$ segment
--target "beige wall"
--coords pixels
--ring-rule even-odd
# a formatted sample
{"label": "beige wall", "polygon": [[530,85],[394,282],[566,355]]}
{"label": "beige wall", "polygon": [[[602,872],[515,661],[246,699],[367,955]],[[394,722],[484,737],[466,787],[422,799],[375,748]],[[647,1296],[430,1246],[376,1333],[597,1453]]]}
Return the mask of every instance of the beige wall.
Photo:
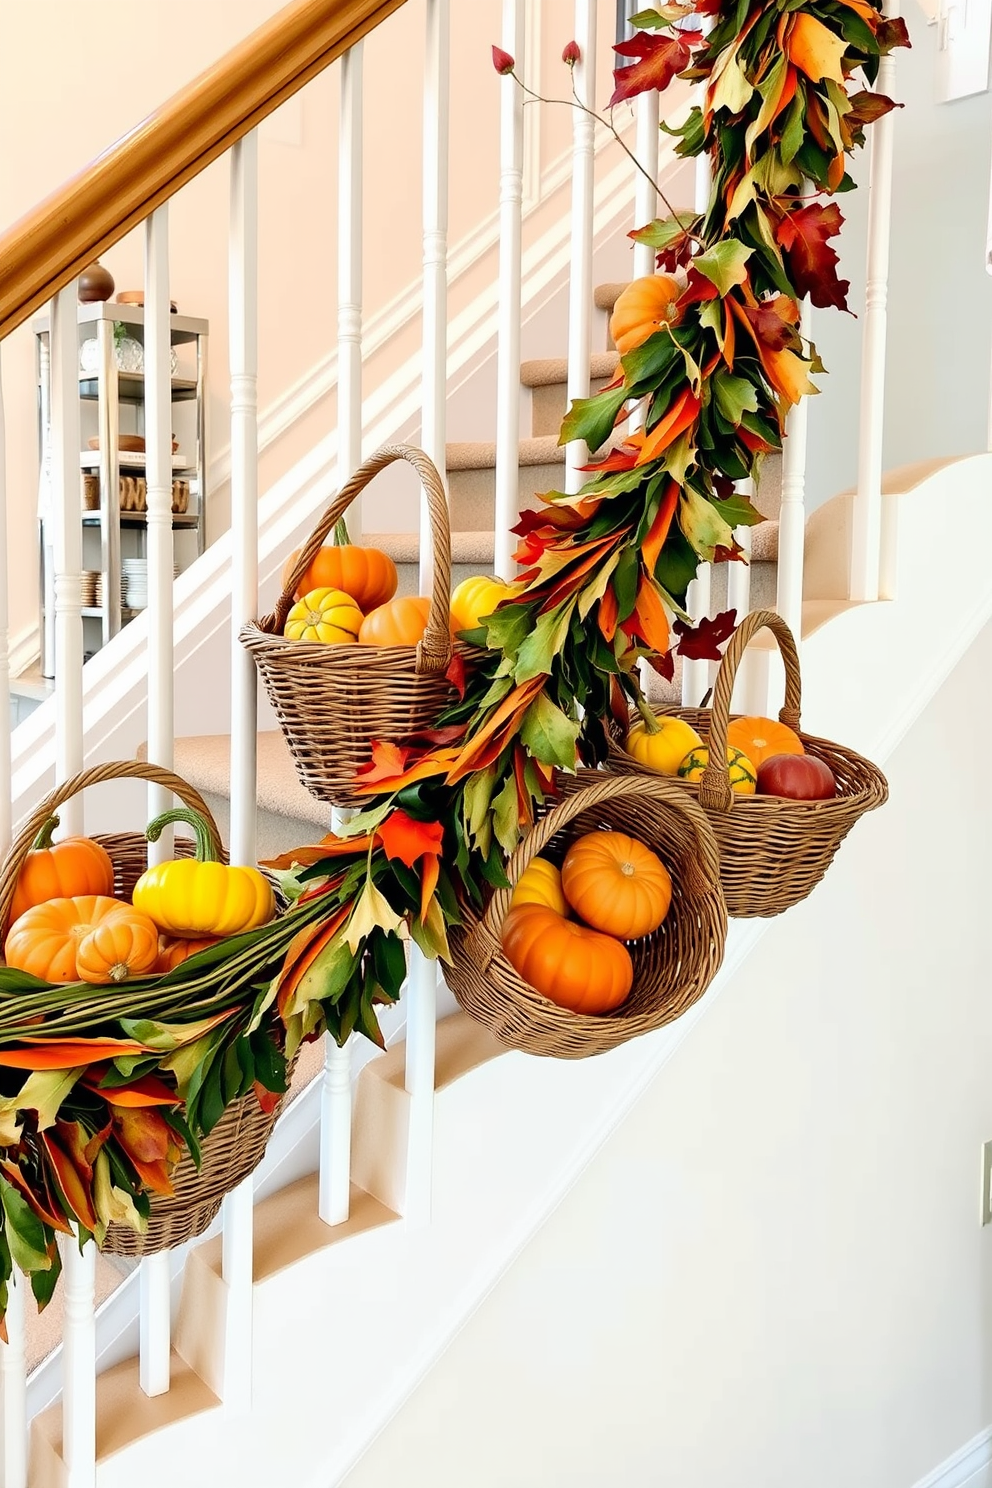
{"label": "beige wall", "polygon": [[[0,139],[0,224],[7,226],[280,7],[273,0],[30,0],[0,0]],[[301,390],[333,346],[336,329],[336,285],[338,68],[331,68],[262,130],[260,149],[260,409],[262,414],[294,389]],[[414,287],[420,274],[422,68],[424,20],[423,0],[412,0],[366,41],[364,309],[370,317]],[[453,0],[450,242],[461,243],[498,207],[498,81],[492,69],[489,44],[500,35],[500,0]],[[227,332],[227,164],[221,161],[181,192],[170,207],[171,288],[181,310],[211,321],[210,422],[212,456],[226,448]],[[15,637],[35,620],[37,447],[32,337],[24,327],[4,347],[3,370],[7,423],[10,506],[11,631]],[[571,34],[572,0],[542,0],[538,74],[548,91],[566,94],[568,78],[559,53]],[[334,424],[333,400],[324,399],[261,457],[263,491]],[[528,110],[543,168],[559,157],[571,138],[569,109]],[[120,288],[137,287],[142,277],[142,237],[139,230],[104,257]],[[452,315],[492,276],[490,260],[453,292]],[[208,524],[211,538],[227,525],[226,491],[217,489]],[[608,57],[613,7],[602,6],[600,57]],[[562,193],[531,221],[535,233],[563,206]],[[416,347],[413,327],[396,345],[393,363]],[[368,369],[367,389],[390,370],[389,357]],[[599,93],[608,97],[605,63]]]}
{"label": "beige wall", "polygon": [[978,1224],[980,1148],[992,1135],[992,1003],[981,907],[992,861],[992,807],[964,772],[941,767],[958,754],[962,730],[981,738],[992,723],[986,680],[992,668],[992,628],[987,628],[889,761],[890,805],[855,828],[836,869],[807,902],[776,923],[565,1200],[351,1475],[346,1488],[381,1488],[400,1482],[437,1488],[910,1488],[992,1422],[992,1230]]}

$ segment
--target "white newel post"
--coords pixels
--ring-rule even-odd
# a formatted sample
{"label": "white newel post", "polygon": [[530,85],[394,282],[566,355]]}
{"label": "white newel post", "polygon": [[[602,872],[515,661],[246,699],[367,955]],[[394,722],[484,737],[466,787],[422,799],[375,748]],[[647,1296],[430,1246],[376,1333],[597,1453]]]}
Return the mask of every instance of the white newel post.
{"label": "white newel post", "polygon": [[[424,79],[423,163],[423,296],[422,448],[436,466],[446,489],[446,448],[447,250],[449,107],[450,81],[450,0],[427,0],[427,16]],[[426,496],[422,496],[420,510],[419,593],[430,594],[433,577],[433,553]]]}
{"label": "white newel post", "polygon": [[65,1488],[95,1488],[96,1420],[95,1321],[94,1315],[96,1246],[91,1240],[81,1253],[73,1235],[64,1241],[64,1271],[62,1279],[64,1315],[63,1340],[63,1455],[66,1471]]}
{"label": "white newel post", "polygon": [[[362,460],[362,265],[363,155],[363,46],[361,41],[342,56],[340,83],[338,230],[338,485],[343,485]],[[362,541],[362,497],[358,496],[347,511],[346,520],[352,542]]]}
{"label": "white newel post", "polygon": [[405,1216],[413,1225],[427,1224],[431,1218],[432,1198],[433,1151],[438,963],[428,958],[413,944],[410,949],[409,971],[406,993],[407,1005],[405,1087],[410,1099]]}
{"label": "white newel post", "polygon": [[[83,768],[82,687],[83,637],[81,606],[81,570],[82,548],[77,306],[77,288],[75,280],[55,297],[51,305],[52,440],[53,552],[55,607],[56,716],[55,727],[56,778],[65,781]],[[82,832],[82,802],[76,795],[60,811],[63,834],[72,835]]]}
{"label": "white newel post", "polygon": [[[778,552],[776,609],[793,632],[798,647],[801,643],[805,523],[805,489],[809,398],[801,398],[788,415],[782,457],[782,480]],[[811,313],[808,301],[804,301],[801,308],[800,332],[807,340],[811,333]]]}
{"label": "white newel post", "polygon": [[[857,490],[853,511],[850,580],[850,599],[869,602],[889,595],[888,589],[880,587],[882,482],[888,274],[895,114],[894,110],[876,121],[871,129],[868,193],[868,231],[865,308],[862,331],[861,392]],[[894,91],[895,59],[892,53],[881,60],[875,91],[891,97]],[[888,17],[899,15],[899,0],[888,0],[883,9]]]}
{"label": "white newel post", "polygon": [[[499,299],[497,345],[497,395],[495,452],[494,573],[511,580],[516,570],[512,554],[517,544],[509,529],[518,522],[519,494],[521,282],[521,242],[524,116],[522,91],[511,76],[501,79],[499,257]],[[525,35],[524,0],[503,0],[502,47],[514,58],[519,74],[523,76]]]}
{"label": "white newel post", "polygon": [[[232,554],[231,639],[232,694],[230,855],[232,863],[254,865],[256,853],[257,709],[255,667],[237,638],[242,625],[257,613],[258,593],[257,487],[258,229],[258,136],[254,130],[233,147],[231,155],[229,295],[231,392],[231,466]],[[225,1197],[223,1210],[222,1274],[227,1287],[224,1387],[225,1407],[234,1414],[243,1414],[250,1408],[252,1383],[253,1252],[253,1182],[251,1176]]]}
{"label": "white newel post", "polygon": [[[26,1278],[15,1269],[9,1284],[6,1317],[8,1342],[0,1345],[0,1426],[2,1430],[2,1454],[0,1460],[3,1488],[27,1488],[27,1428],[25,1314]],[[0,364],[0,709],[7,718],[10,714],[8,643],[7,524],[5,434],[2,371]],[[11,769],[10,729],[0,730],[0,853],[6,854],[11,842]]]}
{"label": "white newel post", "polygon": [[[147,480],[148,664],[148,757],[151,762],[171,769],[174,757],[173,582],[174,544],[172,521],[172,432],[168,206],[161,206],[145,223],[145,400]],[[139,1379],[142,1390],[150,1396],[167,1392],[170,1384],[171,1322],[170,1256],[168,1250],[143,1258],[140,1267],[140,1324]],[[149,816],[169,808],[173,803],[171,793],[158,786],[148,785]],[[173,832],[169,828],[149,850],[149,862],[160,862],[172,857]]]}
{"label": "white newel post", "polygon": [[[567,392],[568,407],[575,400],[590,396],[590,363],[592,350],[593,232],[595,161],[595,79],[597,0],[575,0],[574,36],[580,55],[572,70],[572,82],[577,99],[589,112],[573,108],[573,148]],[[590,451],[583,440],[573,440],[566,445],[566,492],[576,493],[589,477],[579,468],[588,463]]]}
{"label": "white newel post", "polygon": [[[656,218],[658,207],[657,192],[651,183],[657,180],[659,153],[660,95],[653,89],[637,97],[635,107],[636,126],[635,155],[642,169],[634,172],[634,229],[640,229]],[[633,278],[652,276],[656,271],[656,251],[650,244],[636,243],[633,249]]]}
{"label": "white newel post", "polygon": [[350,1211],[350,1174],[352,1117],[351,1040],[341,1048],[329,1034],[324,1037],[324,1067],[321,1094],[321,1109],[318,1216],[327,1225],[335,1225],[348,1220]]}

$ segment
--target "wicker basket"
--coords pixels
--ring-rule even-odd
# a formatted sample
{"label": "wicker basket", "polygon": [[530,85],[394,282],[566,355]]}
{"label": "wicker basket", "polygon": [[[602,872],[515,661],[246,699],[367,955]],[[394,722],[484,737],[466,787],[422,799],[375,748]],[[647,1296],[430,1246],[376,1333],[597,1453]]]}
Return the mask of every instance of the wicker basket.
{"label": "wicker basket", "polygon": [[[219,1210],[224,1195],[249,1175],[261,1160],[279,1109],[265,1113],[252,1092],[229,1105],[215,1128],[200,1142],[202,1162],[199,1170],[188,1155],[180,1161],[173,1176],[173,1196],[151,1195],[147,1230],[140,1235],[123,1225],[110,1225],[102,1250],[131,1258],[152,1254],[198,1236],[209,1226]],[[5,941],[19,869],[44,824],[71,798],[87,787],[111,780],[141,779],[164,787],[204,817],[218,846],[221,840],[216,823],[199,793],[174,773],[148,763],[124,761],[95,766],[60,785],[42,801],[18,833],[0,868],[0,945]],[[145,835],[128,832],[95,836],[111,857],[115,872],[114,896],[129,900],[135,884],[148,865]],[[194,848],[189,838],[176,840],[175,856],[191,856]]]}
{"label": "wicker basket", "polygon": [[[692,707],[661,709],[688,721],[710,746],[710,762],[698,785],[676,780],[678,790],[697,796],[713,827],[720,853],[721,877],[729,915],[736,918],[776,916],[806,898],[823,877],[843,839],[863,814],[884,804],[888,796],[887,781],[875,765],[852,750],[800,731],[801,678],[794,637],[785,622],[772,611],[753,611],[738,626],[722,658],[715,685],[712,711]],[[785,704],[779,715],[780,721],[799,733],[807,753],[829,765],[837,783],[837,795],[830,800],[796,801],[770,796],[733,793],[726,761],[726,742],[734,680],[744,651],[758,629],[771,629],[781,652],[786,672]],[[656,778],[614,741],[610,741],[609,768],[618,774]]]}
{"label": "wicker basket", "polygon": [[604,826],[629,833],[659,853],[672,875],[673,891],[671,909],[658,932],[628,945],[634,963],[634,983],[626,1002],[603,1016],[574,1013],[547,1000],[522,979],[502,952],[501,931],[513,888],[496,890],[482,914],[463,905],[463,925],[450,932],[451,963],[445,977],[459,1004],[507,1047],[537,1055],[576,1059],[604,1052],[678,1018],[703,994],[721,964],[727,925],[726,909],[719,883],[719,861],[714,837],[700,806],[666,779],[635,780],[582,769],[564,783],[565,799],[540,820],[517,850],[507,868],[511,887],[537,853],[559,863],[573,839]]}
{"label": "wicker basket", "polygon": [[[355,771],[369,762],[371,740],[397,740],[433,726],[439,713],[456,695],[445,675],[452,653],[449,602],[451,554],[447,502],[441,479],[429,458],[419,449],[401,445],[384,447],[361,465],[321,518],[292,571],[273,614],[244,626],[240,638],[253,656],[295,762],[300,781],[318,799],[344,808],[365,803],[354,787]],[[325,645],[284,639],[283,630],[298,583],[330,533],[358,495],[379,471],[400,459],[408,461],[419,474],[427,501],[433,546],[433,589],[426,632],[418,646]],[[466,659],[472,655],[471,647],[457,646]]]}

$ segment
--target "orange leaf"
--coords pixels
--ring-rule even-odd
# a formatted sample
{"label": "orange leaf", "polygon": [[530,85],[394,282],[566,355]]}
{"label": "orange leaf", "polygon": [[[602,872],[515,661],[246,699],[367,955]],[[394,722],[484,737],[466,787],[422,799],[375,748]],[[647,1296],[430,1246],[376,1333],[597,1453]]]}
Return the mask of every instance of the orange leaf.
{"label": "orange leaf", "polygon": [[442,849],[444,830],[439,822],[417,822],[400,809],[394,809],[376,829],[388,858],[400,860],[409,867],[413,867],[418,858],[425,855],[439,855]]}
{"label": "orange leaf", "polygon": [[435,890],[439,876],[439,859],[435,856],[426,856],[422,868],[420,907],[420,923],[425,923],[431,899]]}
{"label": "orange leaf", "polygon": [[[393,792],[419,780],[445,774],[458,753],[456,749],[440,749],[431,753],[399,774],[390,776],[384,773],[385,762],[378,766],[373,764],[372,770],[380,773],[364,773],[370,767],[364,767],[356,773],[355,782],[356,790],[363,793],[382,794]],[[396,751],[409,756],[409,750]]]}
{"label": "orange leaf", "polygon": [[514,687],[493,713],[484,723],[475,736],[457,753],[447,777],[447,784],[454,784],[465,775],[481,767],[479,760],[491,740],[508,726],[515,732],[515,726],[531,701],[542,690],[545,678],[539,675]]}
{"label": "orange leaf", "polygon": [[163,1118],[151,1109],[133,1110],[123,1108],[115,1113],[114,1123],[121,1145],[132,1160],[150,1163],[166,1159],[174,1139],[173,1133]]}
{"label": "orange leaf", "polygon": [[786,47],[789,59],[812,81],[817,83],[827,77],[843,88],[845,81],[841,63],[847,49],[847,42],[811,14],[804,12],[793,15],[787,38]]}
{"label": "orange leaf", "polygon": [[701,405],[699,400],[687,387],[662,420],[646,435],[635,463],[638,467],[655,459],[692,425],[699,413]]}
{"label": "orange leaf", "polygon": [[668,483],[657,514],[642,545],[642,555],[645,566],[649,573],[653,573],[671,525],[678,504],[679,487],[673,479]]}
{"label": "orange leaf", "polygon": [[269,1091],[256,1080],[253,1088],[260,1107],[267,1114],[271,1114],[278,1104],[281,1098],[279,1093]]}
{"label": "orange leaf", "polygon": [[598,624],[601,632],[607,641],[612,642],[616,632],[618,616],[618,602],[614,589],[608,586],[599,605],[598,612]]}
{"label": "orange leaf", "polygon": [[277,1004],[280,1015],[284,1017],[286,1008],[301,979],[318,955],[330,941],[349,916],[352,906],[350,902],[325,924],[317,927],[315,936],[311,938],[302,954],[287,970],[286,963],[279,979]]}
{"label": "orange leaf", "polygon": [[99,1075],[95,1080],[91,1073],[83,1077],[82,1083],[96,1093],[111,1106],[120,1107],[139,1108],[160,1105],[177,1105],[181,1103],[177,1093],[155,1077],[148,1075],[126,1086],[103,1088],[99,1085]]}
{"label": "orange leaf", "polygon": [[656,653],[663,654],[668,651],[670,643],[669,623],[660,595],[654,583],[642,574],[632,621],[625,622],[625,629],[636,628],[637,632]]}
{"label": "orange leaf", "polygon": [[91,1231],[96,1228],[97,1218],[93,1206],[89,1185],[92,1179],[92,1168],[87,1165],[78,1167],[68,1152],[61,1144],[53,1131],[47,1130],[38,1134],[59,1187],[69,1209],[84,1226]]}
{"label": "orange leaf", "polygon": [[19,1192],[39,1219],[54,1229],[70,1234],[72,1229],[64,1216],[56,1210],[56,1206],[50,1202],[44,1205],[37,1193],[31,1186],[22,1172],[11,1160],[0,1160],[0,1172]]}
{"label": "orange leaf", "polygon": [[263,860],[261,866],[273,869],[290,869],[295,866],[310,867],[324,859],[367,852],[372,843],[372,838],[368,836],[348,838],[341,838],[329,833],[316,844],[292,849],[271,860]]}
{"label": "orange leaf", "polygon": [[733,316],[729,307],[725,302],[724,309],[724,336],[723,357],[728,369],[733,370],[735,351],[735,333]]}
{"label": "orange leaf", "polygon": [[23,1040],[24,1048],[9,1048],[0,1052],[0,1066],[35,1070],[72,1068],[114,1058],[120,1055],[138,1055],[150,1052],[146,1046],[131,1040],[94,1039],[69,1041]]}

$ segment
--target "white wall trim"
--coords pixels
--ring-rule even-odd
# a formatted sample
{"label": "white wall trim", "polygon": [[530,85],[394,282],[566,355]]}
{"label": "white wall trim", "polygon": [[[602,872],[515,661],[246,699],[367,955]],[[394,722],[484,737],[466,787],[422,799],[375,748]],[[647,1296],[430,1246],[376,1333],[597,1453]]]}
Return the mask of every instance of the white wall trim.
{"label": "white wall trim", "polygon": [[942,1463],[932,1472],[914,1484],[912,1488],[979,1488],[978,1484],[972,1484],[972,1480],[992,1463],[992,1426],[989,1426]]}

